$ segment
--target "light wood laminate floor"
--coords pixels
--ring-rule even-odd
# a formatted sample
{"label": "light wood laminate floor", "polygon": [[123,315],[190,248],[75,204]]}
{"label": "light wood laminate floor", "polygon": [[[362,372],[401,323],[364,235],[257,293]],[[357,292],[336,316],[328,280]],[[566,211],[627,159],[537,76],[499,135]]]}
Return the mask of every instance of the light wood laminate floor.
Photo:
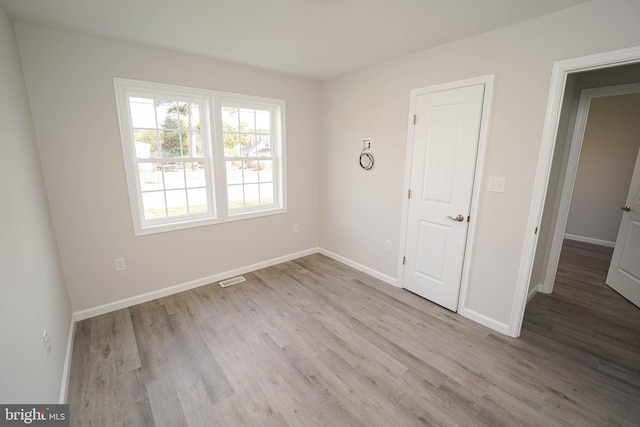
{"label": "light wood laminate floor", "polygon": [[640,422],[640,310],[603,284],[611,250],[569,241],[564,246],[554,295],[536,295],[528,306],[521,338],[507,338],[399,288],[392,287],[318,254],[244,275],[248,281],[224,289],[214,284],[79,322],[76,327],[69,391],[72,425],[83,426],[381,426],[448,425],[479,426],[620,425],[637,426]]}

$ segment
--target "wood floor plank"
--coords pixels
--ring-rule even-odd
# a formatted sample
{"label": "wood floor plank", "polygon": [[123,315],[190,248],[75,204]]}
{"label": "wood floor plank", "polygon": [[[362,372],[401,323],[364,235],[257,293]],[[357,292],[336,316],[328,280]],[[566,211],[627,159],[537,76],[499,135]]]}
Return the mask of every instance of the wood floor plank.
{"label": "wood floor plank", "polygon": [[167,427],[184,426],[188,424],[176,389],[171,379],[163,379],[152,380],[147,386],[147,391],[151,405],[154,425],[160,427]]}
{"label": "wood floor plank", "polygon": [[75,329],[72,353],[72,358],[73,364],[70,374],[68,392],[68,403],[73,407],[78,418],[83,419],[87,419],[89,415],[87,412],[92,399],[95,397],[94,390],[90,381],[91,362],[89,350],[91,330],[89,321],[85,320],[77,323]]}
{"label": "wood floor plank", "polygon": [[[116,413],[116,423],[113,425],[124,426],[129,426],[133,427],[153,424],[153,414],[150,401],[147,392],[147,382],[142,374],[140,368],[136,370],[118,373],[115,388],[116,386],[117,405],[114,412]],[[121,393],[120,390],[126,390],[128,393]]]}
{"label": "wood floor plank", "polygon": [[422,425],[527,426],[638,425],[640,413],[640,310],[603,284],[612,252],[608,248],[568,241],[564,244],[553,295],[536,295],[528,305],[519,340],[503,336],[402,289],[398,289],[318,254],[245,274],[247,281],[227,288],[212,284],[80,322],[76,326],[69,386],[72,426],[212,426],[355,426]]}
{"label": "wood floor plank", "polygon": [[128,309],[122,309],[113,313],[112,320],[113,318],[111,339],[114,355],[116,359],[116,365],[118,372],[126,372],[140,368],[141,364],[131,318]]}

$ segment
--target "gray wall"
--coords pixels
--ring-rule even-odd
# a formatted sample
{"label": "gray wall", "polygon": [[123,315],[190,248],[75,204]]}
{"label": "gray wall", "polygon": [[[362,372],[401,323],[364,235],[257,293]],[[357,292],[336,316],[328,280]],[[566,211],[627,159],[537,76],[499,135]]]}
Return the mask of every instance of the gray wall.
{"label": "gray wall", "polygon": [[[4,10],[0,5],[0,121],[2,129],[2,166],[0,170],[0,198],[2,202],[0,212],[0,335],[0,403],[58,403],[61,389],[64,361],[71,318],[71,309],[60,264],[43,183],[39,158],[12,25]],[[48,330],[52,346],[51,354],[47,354],[42,339],[43,329]]]}
{"label": "gray wall", "polygon": [[[536,19],[387,62],[325,82],[322,88],[321,246],[344,257],[349,258],[391,277],[398,277],[398,260],[402,247],[388,253],[384,249],[385,240],[400,242],[409,98],[410,89],[489,74],[496,74],[495,91],[482,186],[479,190],[479,215],[476,219],[477,231],[470,262],[468,294],[462,308],[498,325],[513,323],[515,295],[549,90],[553,62],[640,44],[640,28],[637,24],[640,8],[639,2],[609,0],[592,2]],[[376,166],[370,173],[363,174],[356,161],[361,137],[372,137]],[[487,193],[487,176],[506,176],[506,193]]]}
{"label": "gray wall", "polygon": [[579,237],[613,243],[616,239],[622,215],[620,208],[625,203],[640,143],[640,94],[595,98],[591,102],[568,219],[565,233]]}
{"label": "gray wall", "polygon": [[[43,170],[62,262],[74,311],[89,309],[295,253],[318,247],[319,140],[319,84],[308,80],[163,50],[22,24],[16,24],[16,33],[40,151],[44,159]],[[115,102],[114,76],[126,78],[285,99],[286,103],[286,134],[288,213],[138,237],[134,236]],[[114,258],[125,257],[127,270],[115,272]],[[299,233],[293,233],[293,223],[299,224]]]}

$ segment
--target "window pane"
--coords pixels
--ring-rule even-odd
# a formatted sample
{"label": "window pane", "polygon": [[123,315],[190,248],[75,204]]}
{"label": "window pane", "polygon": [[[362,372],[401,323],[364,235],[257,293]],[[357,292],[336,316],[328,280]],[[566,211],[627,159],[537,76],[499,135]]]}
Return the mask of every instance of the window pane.
{"label": "window pane", "polygon": [[271,144],[270,135],[262,135],[258,134],[257,137],[257,143],[256,152],[255,156],[272,157]]}
{"label": "window pane", "polygon": [[142,195],[145,220],[164,218],[166,217],[166,213],[164,196],[164,192],[152,192],[150,193],[143,193]]}
{"label": "window pane", "polygon": [[227,184],[243,184],[243,175],[242,162],[238,161],[227,161],[226,165]]}
{"label": "window pane", "polygon": [[160,128],[169,129],[178,129],[178,125],[177,106],[176,102],[168,100],[156,100],[156,111],[158,124]]}
{"label": "window pane", "polygon": [[186,191],[184,190],[175,190],[166,192],[167,208],[169,217],[185,215],[189,214],[188,213],[187,206]]}
{"label": "window pane", "polygon": [[273,182],[273,177],[272,160],[260,160],[258,165],[259,175],[259,181],[262,183],[269,182]]}
{"label": "window pane", "polygon": [[240,134],[241,146],[241,156],[256,156],[256,143],[254,134]]}
{"label": "window pane", "polygon": [[190,110],[191,115],[190,120],[191,118],[190,125],[190,129],[199,130],[200,130],[200,115],[199,106],[196,104],[191,104],[191,112]]}
{"label": "window pane", "polygon": [[175,135],[166,134],[168,138],[175,138],[176,134],[179,138],[168,141],[170,147],[176,146],[175,154],[179,152],[177,144],[182,140],[182,155],[185,157],[203,157],[203,150],[201,136],[200,132],[196,130],[191,130],[189,131],[175,132]]}
{"label": "window pane", "polygon": [[182,140],[183,151],[182,152],[183,156],[187,157],[191,157],[193,153],[197,153],[197,147],[192,146],[197,143],[197,136],[196,138],[197,131],[184,131],[179,133]]}
{"label": "window pane", "polygon": [[224,152],[225,156],[239,156],[240,154],[239,138],[239,134],[235,133],[223,133]]}
{"label": "window pane", "polygon": [[206,187],[205,175],[205,171],[203,163],[194,162],[185,164],[186,182],[188,188],[201,187]]}
{"label": "window pane", "polygon": [[272,182],[267,184],[260,184],[260,204],[263,205],[269,205],[274,203],[273,192],[273,186]]}
{"label": "window pane", "polygon": [[259,185],[257,184],[244,185],[245,195],[245,206],[247,207],[259,205],[260,201],[259,196]]}
{"label": "window pane", "polygon": [[255,132],[255,110],[249,109],[239,108],[240,122],[240,131],[245,132]]}
{"label": "window pane", "polygon": [[271,130],[271,116],[270,111],[266,110],[256,110],[256,129],[258,133],[262,133],[269,134]]}
{"label": "window pane", "polygon": [[156,191],[164,189],[163,182],[163,177],[162,173],[160,169],[160,165],[156,163],[140,163],[138,166],[141,189],[143,192],[150,191]]}
{"label": "window pane", "polygon": [[130,97],[129,102],[130,107],[132,124],[134,128],[143,128],[156,129],[156,124],[154,103],[154,99]]}
{"label": "window pane", "polygon": [[159,134],[161,135],[162,153],[164,158],[178,157],[182,157],[183,153],[188,151],[188,132],[167,131],[163,131]]}
{"label": "window pane", "polygon": [[258,162],[255,160],[247,160],[243,162],[245,167],[244,172],[244,183],[258,183],[258,169],[257,171]]}
{"label": "window pane", "polygon": [[201,136],[199,131],[191,131],[189,134],[189,140],[190,144],[189,155],[195,157],[203,157],[202,143]]}
{"label": "window pane", "polygon": [[233,107],[222,107],[221,111],[222,115],[223,125],[223,132],[239,132],[238,123],[239,118],[238,115],[238,109]]}
{"label": "window pane", "polygon": [[244,207],[244,200],[243,185],[229,185],[227,189],[228,197],[228,201],[229,209],[239,208],[240,207]]}
{"label": "window pane", "polygon": [[137,158],[153,158],[158,157],[158,132],[155,130],[145,130],[138,129],[134,130],[135,150]]}
{"label": "window pane", "polygon": [[178,120],[178,124],[181,129],[190,130],[199,129],[199,112],[197,104],[181,102],[177,104],[179,122]]}
{"label": "window pane", "polygon": [[170,189],[185,188],[185,178],[182,163],[173,163],[169,164],[164,164],[164,174],[165,188]]}
{"label": "window pane", "polygon": [[189,207],[189,212],[192,214],[206,212],[207,210],[207,198],[206,191],[203,187],[202,189],[191,189],[187,190],[188,195]]}

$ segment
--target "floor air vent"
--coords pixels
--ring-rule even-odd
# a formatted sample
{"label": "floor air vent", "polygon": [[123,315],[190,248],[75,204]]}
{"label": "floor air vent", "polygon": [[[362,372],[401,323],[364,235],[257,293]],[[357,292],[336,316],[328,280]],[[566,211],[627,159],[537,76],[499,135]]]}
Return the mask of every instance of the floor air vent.
{"label": "floor air vent", "polygon": [[220,286],[225,287],[226,287],[240,283],[246,281],[246,279],[242,276],[239,276],[228,279],[219,282]]}

